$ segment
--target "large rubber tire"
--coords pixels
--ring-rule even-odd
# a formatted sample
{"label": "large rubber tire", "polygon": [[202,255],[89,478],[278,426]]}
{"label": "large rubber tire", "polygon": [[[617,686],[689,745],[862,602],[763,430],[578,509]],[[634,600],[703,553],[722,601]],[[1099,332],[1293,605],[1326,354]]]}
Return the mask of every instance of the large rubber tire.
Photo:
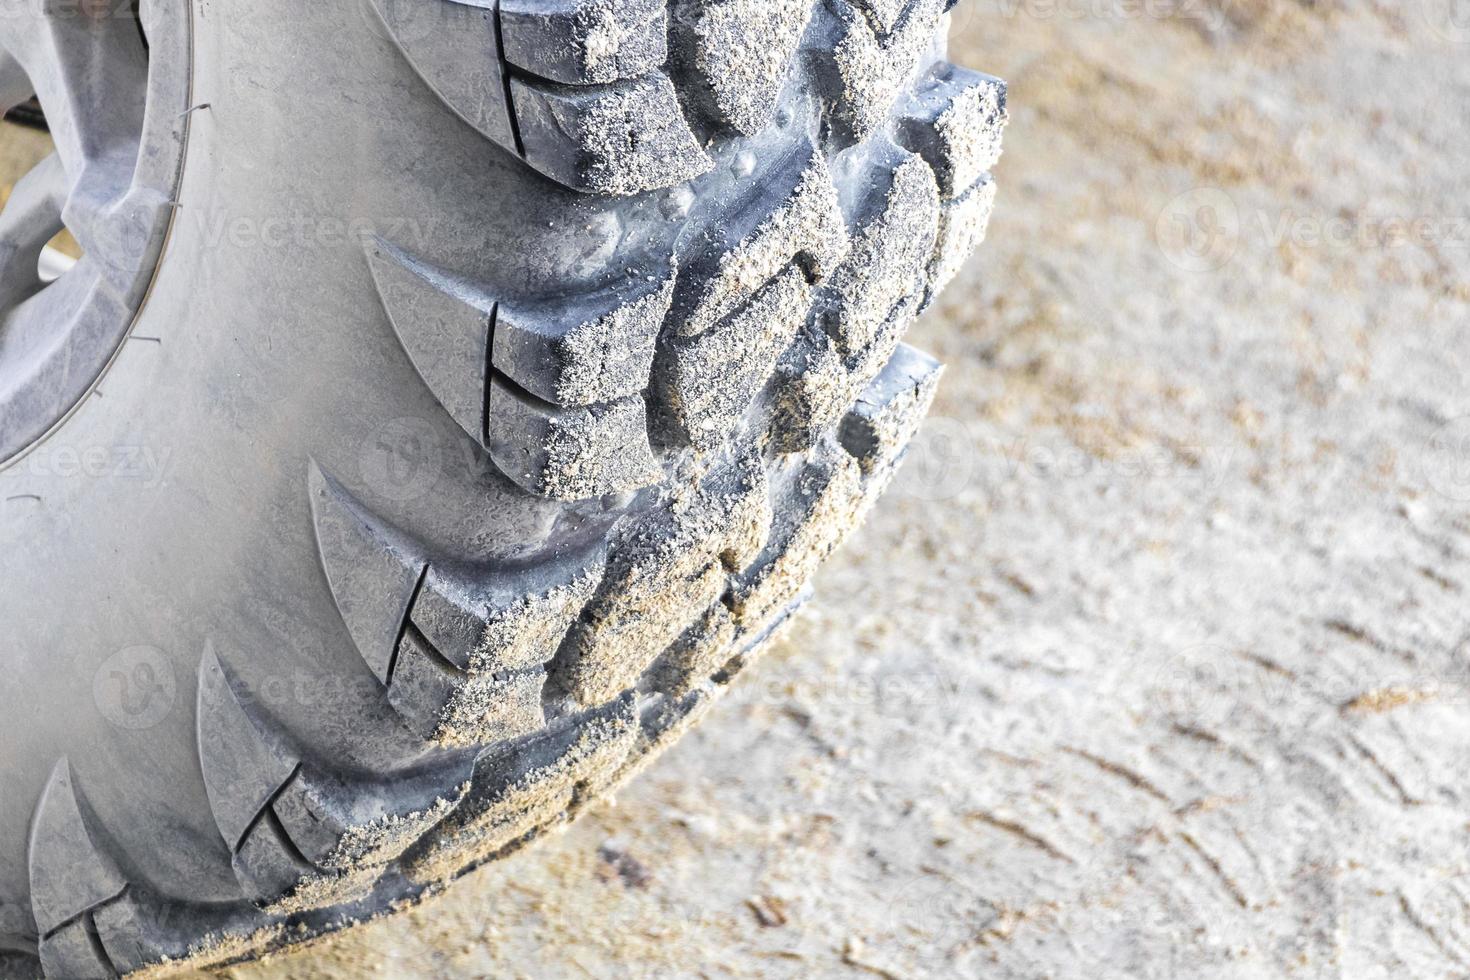
{"label": "large rubber tire", "polygon": [[802,602],[808,578],[881,492],[935,391],[940,365],[899,338],[985,232],[1006,105],[1001,82],[943,61],[947,0],[376,0],[322,4],[282,0],[198,0],[192,10],[193,111],[169,240],[142,312],[87,400],[0,472],[1,711],[0,974],[88,977],[242,959],[382,913],[565,822],[681,734]]}

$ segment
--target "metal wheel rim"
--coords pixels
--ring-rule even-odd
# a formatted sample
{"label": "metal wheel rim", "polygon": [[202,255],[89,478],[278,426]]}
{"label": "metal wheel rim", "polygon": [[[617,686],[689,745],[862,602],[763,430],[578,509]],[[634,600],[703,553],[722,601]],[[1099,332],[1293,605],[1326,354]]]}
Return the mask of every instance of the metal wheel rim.
{"label": "metal wheel rim", "polygon": [[[41,0],[0,0],[0,111],[39,97],[57,149],[18,182],[0,217],[0,468],[13,462],[57,427],[93,390],[126,337],[145,300],[162,253],[175,208],[189,116],[189,5],[147,0],[138,6],[103,0],[51,5]],[[83,247],[83,257],[48,283],[39,270],[45,244],[65,226]]]}

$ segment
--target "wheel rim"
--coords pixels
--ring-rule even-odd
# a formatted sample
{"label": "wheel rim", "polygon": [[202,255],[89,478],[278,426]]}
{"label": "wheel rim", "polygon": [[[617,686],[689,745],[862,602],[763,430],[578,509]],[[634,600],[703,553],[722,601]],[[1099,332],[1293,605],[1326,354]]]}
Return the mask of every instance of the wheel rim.
{"label": "wheel rim", "polygon": [[[38,97],[57,149],[18,182],[0,217],[0,466],[12,462],[65,418],[94,387],[126,336],[147,295],[171,223],[188,123],[188,5],[145,1],[139,11],[111,0],[91,0],[51,6],[32,0],[0,0],[0,63],[0,111]],[[83,256],[49,282],[39,269],[45,244],[65,227],[82,246]]]}

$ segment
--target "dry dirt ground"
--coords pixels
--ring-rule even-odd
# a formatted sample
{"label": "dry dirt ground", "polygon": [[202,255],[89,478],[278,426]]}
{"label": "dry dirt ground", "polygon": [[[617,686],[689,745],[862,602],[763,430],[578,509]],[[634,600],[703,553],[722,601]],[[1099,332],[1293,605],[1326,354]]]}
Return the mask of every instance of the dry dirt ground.
{"label": "dry dirt ground", "polygon": [[474,875],[419,909],[225,975],[233,980],[610,976],[1439,977],[1470,971],[1470,384],[1470,203],[1470,17],[1446,0],[971,0],[956,13],[956,59],[1010,79],[1012,119],[990,242],[912,339],[952,365],[933,417],[890,498],[823,576],[808,616],[705,723],[619,798],[561,836]]}

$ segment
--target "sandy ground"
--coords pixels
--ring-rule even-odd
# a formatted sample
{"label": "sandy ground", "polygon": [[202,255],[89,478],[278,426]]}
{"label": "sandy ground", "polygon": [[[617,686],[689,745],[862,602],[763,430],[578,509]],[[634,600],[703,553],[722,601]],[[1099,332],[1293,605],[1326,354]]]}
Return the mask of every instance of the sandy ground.
{"label": "sandy ground", "polygon": [[545,844],[469,876],[446,895],[306,950],[226,972],[233,980],[612,976],[1433,977],[1470,971],[1470,623],[1465,612],[1470,572],[1470,397],[1466,307],[1470,297],[1470,20],[1454,21],[1450,1],[972,0],[956,14],[956,60],[1008,77],[1013,115],[990,242],[912,339],[952,365],[937,408],[892,495],[819,581],[820,596],[791,637],[699,728],[617,800]]}

